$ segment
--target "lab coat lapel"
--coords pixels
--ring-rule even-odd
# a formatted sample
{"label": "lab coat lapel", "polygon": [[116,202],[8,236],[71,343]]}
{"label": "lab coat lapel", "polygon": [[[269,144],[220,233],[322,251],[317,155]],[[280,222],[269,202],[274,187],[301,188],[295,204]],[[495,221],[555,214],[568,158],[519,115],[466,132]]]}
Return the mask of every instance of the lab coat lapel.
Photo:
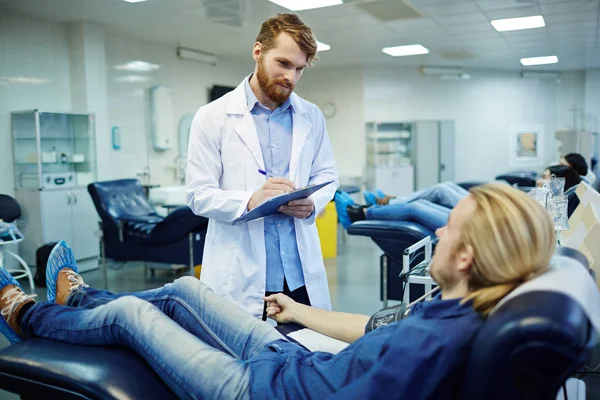
{"label": "lab coat lapel", "polygon": [[255,124],[251,113],[247,112],[236,126],[234,129],[241,139],[249,149],[256,161],[259,168],[263,170],[265,169],[261,148]]}
{"label": "lab coat lapel", "polygon": [[306,114],[301,114],[293,111],[293,122],[292,145],[292,149],[289,168],[289,180],[296,181],[296,174],[300,156],[307,137],[313,124],[306,118]]}

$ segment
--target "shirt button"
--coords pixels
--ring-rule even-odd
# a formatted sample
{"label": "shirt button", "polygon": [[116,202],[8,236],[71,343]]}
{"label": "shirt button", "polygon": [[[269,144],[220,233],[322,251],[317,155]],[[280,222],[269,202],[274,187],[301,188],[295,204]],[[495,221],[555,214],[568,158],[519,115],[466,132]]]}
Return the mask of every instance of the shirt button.
{"label": "shirt button", "polygon": [[282,250],[281,255],[285,255],[285,252],[283,251]]}
{"label": "shirt button", "polygon": [[277,225],[280,229],[281,225],[279,222]]}

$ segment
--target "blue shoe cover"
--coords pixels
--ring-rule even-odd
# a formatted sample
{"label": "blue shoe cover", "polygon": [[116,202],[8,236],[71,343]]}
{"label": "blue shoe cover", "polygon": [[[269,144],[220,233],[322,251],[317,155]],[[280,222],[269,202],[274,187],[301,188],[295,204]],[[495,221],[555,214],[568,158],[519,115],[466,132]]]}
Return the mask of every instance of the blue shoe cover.
{"label": "blue shoe cover", "polygon": [[51,252],[47,262],[46,274],[47,294],[47,300],[50,302],[56,302],[56,285],[59,273],[63,268],[71,268],[75,273],[79,273],[75,258],[72,249],[64,241],[60,241],[55,246]]}

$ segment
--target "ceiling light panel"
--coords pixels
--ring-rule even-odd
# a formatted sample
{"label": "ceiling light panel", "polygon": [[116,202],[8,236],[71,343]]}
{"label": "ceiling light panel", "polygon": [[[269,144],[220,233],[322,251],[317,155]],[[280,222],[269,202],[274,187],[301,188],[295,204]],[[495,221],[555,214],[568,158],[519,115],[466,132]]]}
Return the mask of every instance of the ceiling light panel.
{"label": "ceiling light panel", "polygon": [[425,54],[429,54],[429,49],[419,44],[410,45],[387,47],[383,48],[382,51],[387,54],[394,57],[403,56],[407,56]]}
{"label": "ceiling light panel", "polygon": [[139,72],[147,72],[155,70],[159,68],[159,65],[153,64],[143,61],[132,61],[125,64],[115,66],[115,69],[119,70]]}
{"label": "ceiling light panel", "polygon": [[492,26],[499,32],[520,30],[529,29],[540,28],[545,26],[545,22],[543,17],[540,15],[535,16],[501,19],[491,21]]}
{"label": "ceiling light panel", "polygon": [[339,5],[343,4],[343,0],[268,0],[292,11],[299,11],[311,9],[327,7]]}
{"label": "ceiling light panel", "polygon": [[554,64],[558,62],[558,57],[553,55],[553,56],[532,57],[530,58],[521,58],[520,61],[522,65],[527,66],[539,65]]}

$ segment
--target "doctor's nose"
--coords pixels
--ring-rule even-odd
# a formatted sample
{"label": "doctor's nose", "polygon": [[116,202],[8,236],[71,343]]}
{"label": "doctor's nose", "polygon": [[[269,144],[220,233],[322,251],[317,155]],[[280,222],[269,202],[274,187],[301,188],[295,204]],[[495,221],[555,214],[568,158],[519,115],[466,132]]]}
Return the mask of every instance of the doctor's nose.
{"label": "doctor's nose", "polygon": [[295,81],[295,71],[291,70],[293,71],[287,71],[283,76],[286,81],[287,84],[291,87]]}

